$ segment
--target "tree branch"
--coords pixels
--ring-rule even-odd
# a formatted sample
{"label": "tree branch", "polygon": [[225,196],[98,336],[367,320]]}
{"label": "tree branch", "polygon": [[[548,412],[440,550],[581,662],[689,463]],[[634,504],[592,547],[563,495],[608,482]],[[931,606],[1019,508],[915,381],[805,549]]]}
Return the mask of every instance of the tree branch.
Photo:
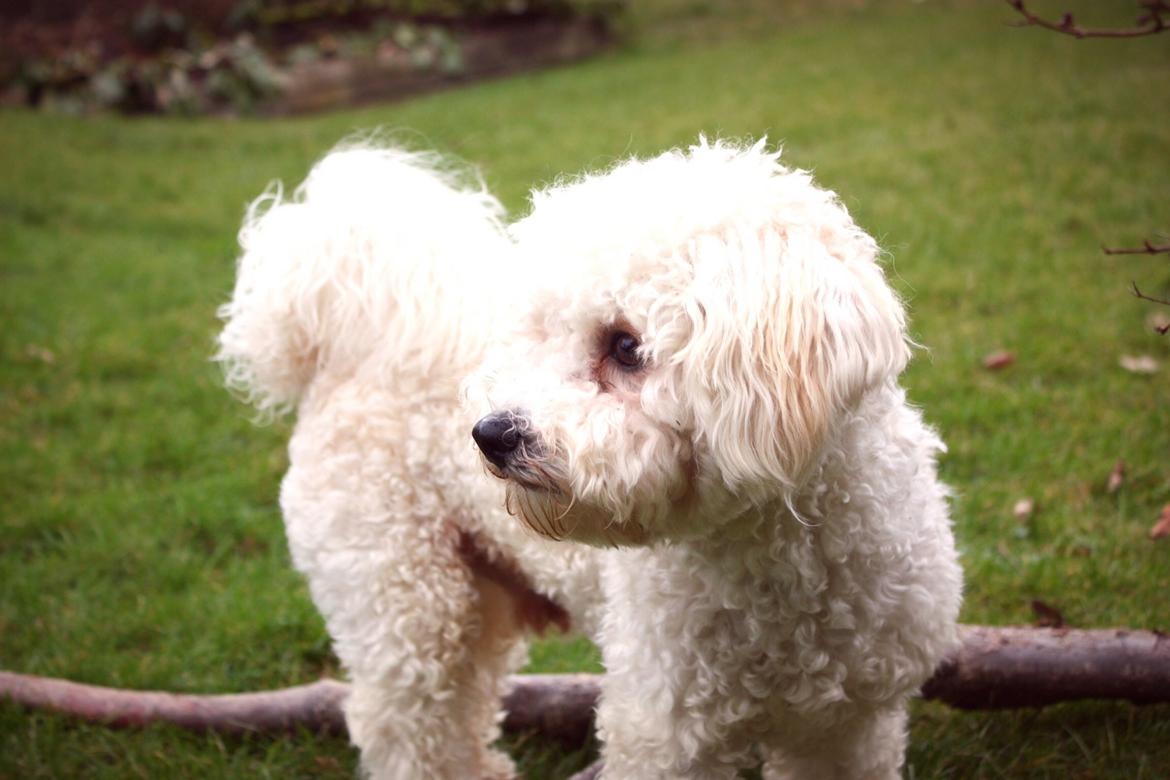
{"label": "tree branch", "polygon": [[922,688],[922,696],[961,709],[990,709],[1044,706],[1061,702],[1086,699],[1123,700],[1141,704],[1170,701],[1170,637],[1158,631],[1047,629],[1011,627],[963,626],[960,650],[941,665]]}
{"label": "tree branch", "polygon": [[275,690],[241,694],[197,695],[118,689],[0,671],[0,696],[32,709],[61,713],[86,721],[121,728],[143,727],[157,722],[168,723],[193,731],[278,733],[302,729],[343,735],[346,729],[340,706],[350,688],[342,682],[325,679],[310,684]]}
{"label": "tree branch", "polygon": [[[1086,630],[967,626],[961,628],[962,646],[923,687],[922,696],[963,709],[1034,707],[1081,699],[1126,700],[1137,703],[1170,702],[1170,638],[1158,632],[1118,630]],[[139,727],[160,721],[196,731],[246,732],[285,732],[298,729],[344,734],[341,706],[349,686],[330,680],[275,691],[222,695],[195,695],[122,690],[0,671],[0,696],[32,709],[49,711],[116,727]],[[582,744],[591,733],[593,713],[599,693],[599,676],[586,674],[566,675],[519,675],[511,678],[512,689],[505,699],[505,730],[512,733],[536,732],[567,744]]]}
{"label": "tree branch", "polygon": [[1059,22],[1047,20],[1031,12],[1026,6],[1024,0],[1005,0],[1007,4],[1017,11],[1023,18],[1016,26],[1037,26],[1081,39],[1086,38],[1131,38],[1159,34],[1170,27],[1170,4],[1163,0],[1143,0],[1137,4],[1147,11],[1135,21],[1137,26],[1129,28],[1086,28],[1077,24],[1073,15],[1065,11]]}

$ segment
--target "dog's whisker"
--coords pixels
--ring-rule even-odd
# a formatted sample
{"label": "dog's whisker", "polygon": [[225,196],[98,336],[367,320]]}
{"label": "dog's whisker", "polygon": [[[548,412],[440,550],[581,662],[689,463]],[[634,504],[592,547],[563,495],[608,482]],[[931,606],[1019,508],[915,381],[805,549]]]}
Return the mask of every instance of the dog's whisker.
{"label": "dog's whisker", "polygon": [[533,496],[526,491],[524,493],[524,511],[525,517],[529,518],[531,522],[530,524],[536,532],[545,537],[553,537],[554,535],[548,524],[548,519],[547,514],[543,505],[538,502],[534,507]]}
{"label": "dog's whisker", "polygon": [[567,529],[566,536],[574,535],[580,526],[580,514],[574,517],[572,526]]}
{"label": "dog's whisker", "polygon": [[563,520],[564,516],[571,507],[571,503],[566,507],[563,501],[554,498],[547,506],[547,515],[549,524],[553,531],[556,539],[564,539],[566,535]]}
{"label": "dog's whisker", "polygon": [[560,516],[557,510],[557,505],[553,504],[546,507],[546,515],[549,526],[552,532],[552,537],[557,540],[564,539],[564,531],[563,526],[560,521]]}
{"label": "dog's whisker", "polygon": [[531,496],[525,490],[524,497],[523,510],[525,517],[529,519],[530,524],[537,533],[541,535],[547,535],[541,514],[532,504]]}
{"label": "dog's whisker", "polygon": [[[565,526],[564,521],[576,503],[576,496],[570,496],[569,502],[561,512],[556,517],[557,528],[561,538],[566,538],[569,534]],[[575,531],[576,524],[573,526]]]}
{"label": "dog's whisker", "polygon": [[519,517],[531,530],[539,534],[540,530],[533,516],[526,492],[521,488],[516,488],[515,499],[516,497],[516,509],[515,516]]}
{"label": "dog's whisker", "polygon": [[551,511],[549,516],[550,524],[554,532],[555,536],[554,538],[558,540],[564,539],[565,535],[563,525],[560,521],[560,515],[554,515]]}

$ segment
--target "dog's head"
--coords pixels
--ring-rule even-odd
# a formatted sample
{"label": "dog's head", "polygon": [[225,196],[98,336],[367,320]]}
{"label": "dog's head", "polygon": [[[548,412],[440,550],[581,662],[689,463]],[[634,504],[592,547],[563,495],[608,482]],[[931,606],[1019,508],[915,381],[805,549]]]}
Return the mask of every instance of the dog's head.
{"label": "dog's head", "polygon": [[868,390],[893,380],[909,359],[903,309],[876,262],[877,244],[854,223],[833,194],[816,187],[807,173],[784,168],[762,142],[749,148],[702,141],[690,150],[622,163],[608,172],[535,194],[533,213],[514,227],[519,250],[554,266],[557,284],[518,305],[517,332],[504,349],[491,356],[473,386],[485,412],[473,432],[490,471],[508,482],[509,509],[544,536],[596,543],[639,544],[708,533],[751,507],[794,495],[817,461],[835,426]]}

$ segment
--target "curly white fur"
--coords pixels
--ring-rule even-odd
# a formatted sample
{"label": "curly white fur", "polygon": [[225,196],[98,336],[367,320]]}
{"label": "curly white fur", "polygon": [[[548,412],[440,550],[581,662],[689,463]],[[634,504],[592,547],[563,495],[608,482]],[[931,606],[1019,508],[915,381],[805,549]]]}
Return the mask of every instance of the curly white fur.
{"label": "curly white fur", "polygon": [[[367,775],[382,780],[503,778],[515,776],[509,758],[489,747],[496,736],[503,677],[523,660],[524,625],[542,621],[515,586],[519,580],[567,609],[575,627],[592,630],[600,595],[594,551],[553,545],[520,528],[503,510],[503,487],[483,473],[468,434],[475,420],[460,409],[459,385],[509,319],[510,309],[540,275],[541,267],[523,268],[501,226],[502,208],[476,181],[446,169],[436,157],[388,149],[350,148],[327,155],[289,201],[276,189],[253,204],[239,239],[243,248],[234,296],[220,311],[225,322],[218,355],[229,381],[265,412],[298,411],[280,498],[293,560],[306,577],[353,687],[344,712]],[[479,558],[469,562],[465,548],[471,539]]]}
{"label": "curly white fur", "polygon": [[[522,257],[557,261],[556,283],[533,293],[529,307],[477,377],[472,394],[483,413],[510,415],[522,446],[491,469],[506,480],[510,505],[528,525],[547,537],[626,546],[602,561],[605,610],[600,639],[607,670],[599,719],[608,779],[726,778],[763,757],[767,778],[896,778],[904,757],[906,702],[955,643],[962,580],[934,455],[944,447],[895,383],[909,356],[903,308],[876,262],[877,246],[831,193],[816,187],[807,173],[787,169],[761,143],[748,147],[702,141],[696,147],[622,165],[536,194],[533,213],[513,227]],[[626,335],[637,340],[636,357],[619,349]]]}

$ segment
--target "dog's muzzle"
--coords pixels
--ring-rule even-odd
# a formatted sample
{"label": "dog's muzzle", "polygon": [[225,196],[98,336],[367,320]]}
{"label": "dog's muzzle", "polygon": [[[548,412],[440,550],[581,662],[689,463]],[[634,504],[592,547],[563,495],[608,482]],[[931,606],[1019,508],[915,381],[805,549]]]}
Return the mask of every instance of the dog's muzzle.
{"label": "dog's muzzle", "polygon": [[472,437],[487,460],[499,469],[505,469],[511,457],[520,449],[525,437],[526,422],[525,418],[510,410],[491,413],[479,420],[472,429]]}

